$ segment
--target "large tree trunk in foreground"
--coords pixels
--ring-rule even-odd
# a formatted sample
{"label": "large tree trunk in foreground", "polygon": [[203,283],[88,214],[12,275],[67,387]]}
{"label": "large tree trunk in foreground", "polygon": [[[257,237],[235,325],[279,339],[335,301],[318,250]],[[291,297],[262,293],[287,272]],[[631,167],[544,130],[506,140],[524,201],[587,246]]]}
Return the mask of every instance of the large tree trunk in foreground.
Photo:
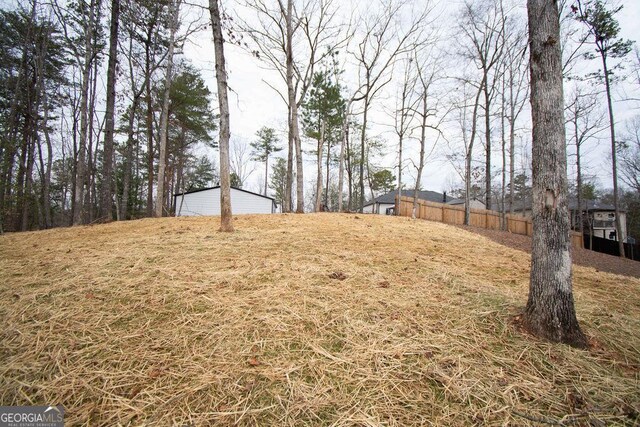
{"label": "large tree trunk in foreground", "polygon": [[575,312],[572,290],[572,278],[570,228],[567,201],[566,153],[563,110],[562,67],[559,30],[559,14],[556,0],[528,0],[528,8],[533,136],[532,149],[533,159],[533,241],[529,296],[522,324],[534,335],[556,342],[560,342],[579,347],[586,347],[587,341],[579,326]]}
{"label": "large tree trunk in foreground", "polygon": [[215,54],[215,65],[220,115],[220,138],[219,142],[220,162],[220,190],[221,222],[220,231],[227,232],[234,232],[231,206],[230,189],[230,178],[229,145],[230,137],[229,114],[228,91],[224,51],[224,42],[222,33],[219,7],[218,0],[209,0],[209,5],[214,42]]}

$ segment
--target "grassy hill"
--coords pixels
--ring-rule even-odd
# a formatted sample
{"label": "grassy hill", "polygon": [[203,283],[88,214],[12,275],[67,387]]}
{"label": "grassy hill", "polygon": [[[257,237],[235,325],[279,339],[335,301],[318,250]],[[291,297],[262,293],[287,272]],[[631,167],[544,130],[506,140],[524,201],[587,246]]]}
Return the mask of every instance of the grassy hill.
{"label": "grassy hill", "polygon": [[574,288],[578,317],[592,344],[589,352],[543,342],[519,332],[514,319],[526,303],[530,256],[462,229],[431,222],[379,216],[320,214],[306,215],[238,216],[236,234],[219,234],[217,218],[178,218],[152,219],[0,236],[0,405],[64,404],[69,425],[358,425],[524,425],[548,422],[636,425],[640,422],[640,280],[575,266]]}

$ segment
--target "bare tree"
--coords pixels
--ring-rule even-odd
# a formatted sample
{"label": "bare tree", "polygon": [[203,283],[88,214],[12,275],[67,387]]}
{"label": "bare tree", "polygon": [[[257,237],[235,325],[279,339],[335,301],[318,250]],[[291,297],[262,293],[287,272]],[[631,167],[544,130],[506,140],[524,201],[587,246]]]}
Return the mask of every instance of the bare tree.
{"label": "bare tree", "polygon": [[[505,38],[505,49],[502,61],[502,109],[501,117],[502,139],[502,165],[501,208],[503,216],[502,225],[506,229],[506,195],[507,171],[506,167],[507,161],[507,151],[509,156],[509,214],[513,215],[515,170],[516,132],[516,124],[527,102],[529,94],[528,67],[528,59],[526,54],[527,40],[525,29],[517,20],[507,21],[507,28]],[[508,150],[507,147],[507,131],[508,133]]]}
{"label": "bare tree", "polygon": [[464,149],[461,157],[458,147],[451,147],[452,154],[448,156],[455,168],[458,159],[462,157],[463,166],[456,169],[462,178],[465,186],[464,195],[465,205],[464,224],[469,226],[470,216],[470,208],[472,188],[472,184],[474,172],[473,163],[473,153],[478,131],[478,120],[480,104],[480,98],[483,92],[484,81],[481,81],[480,86],[474,86],[470,79],[460,79],[463,88],[460,92],[460,99],[452,101],[453,107],[457,112],[458,120],[461,132],[461,139]]}
{"label": "bare tree", "polygon": [[359,86],[353,98],[354,102],[363,102],[363,121],[360,139],[360,153],[361,161],[359,167],[359,211],[363,212],[364,200],[364,184],[365,180],[364,163],[367,141],[366,135],[370,108],[375,98],[386,85],[392,80],[391,71],[398,57],[412,51],[420,38],[419,35],[425,26],[431,5],[427,4],[422,10],[412,14],[410,18],[400,23],[399,16],[404,10],[405,2],[392,1],[384,5],[380,14],[375,15],[371,14],[362,19],[363,33],[359,39],[357,46],[351,53],[358,67]]}
{"label": "bare tree", "polygon": [[[413,54],[404,61],[404,72],[401,86],[396,96],[396,107],[393,112],[394,126],[394,130],[398,139],[398,167],[397,186],[398,196],[401,197],[402,185],[403,157],[403,144],[406,138],[410,133],[410,126],[415,114],[415,107],[413,104],[419,99],[411,99],[416,81],[415,70]],[[400,211],[397,207],[395,214],[400,216]]]}
{"label": "bare tree", "polygon": [[567,199],[566,153],[563,112],[562,61],[560,46],[559,14],[556,0],[528,0],[531,88],[531,98],[533,133],[533,238],[529,296],[523,319],[524,326],[535,335],[557,342],[565,343],[578,347],[586,347],[587,341],[578,324],[573,301],[570,230]]}
{"label": "bare tree", "polygon": [[219,107],[220,113],[220,136],[219,141],[220,163],[220,188],[221,224],[220,231],[225,232],[234,232],[231,202],[230,189],[229,154],[230,129],[229,120],[228,88],[224,52],[224,41],[222,31],[221,18],[218,0],[209,0],[209,8],[210,12],[215,53],[215,65]]}
{"label": "bare tree", "polygon": [[243,186],[256,169],[256,165],[252,160],[251,146],[241,139],[234,138],[230,140],[229,149],[229,164],[231,173],[235,174],[239,184]]}
{"label": "bare tree", "polygon": [[596,94],[586,92],[577,87],[571,95],[568,104],[565,108],[566,120],[572,132],[572,139],[576,149],[576,185],[577,209],[580,233],[584,235],[584,224],[582,210],[583,185],[582,156],[583,145],[603,130],[604,115],[598,112],[598,100]]}
{"label": "bare tree", "polygon": [[464,55],[474,63],[481,73],[481,86],[484,100],[483,106],[485,123],[485,204],[489,209],[492,203],[491,194],[491,149],[492,145],[491,132],[491,105],[495,96],[499,79],[498,68],[500,60],[503,54],[505,43],[505,28],[506,20],[502,0],[492,0],[488,2],[466,2],[463,11],[463,20],[460,25],[460,29],[467,43],[463,44]]}
{"label": "bare tree", "polygon": [[636,116],[628,122],[625,136],[623,140],[624,144],[621,149],[620,158],[620,168],[622,181],[636,192],[640,194],[640,116]]}
{"label": "bare tree", "polygon": [[243,22],[243,30],[251,39],[257,50],[253,51],[268,67],[276,71],[287,85],[286,97],[280,90],[268,83],[270,87],[276,91],[288,107],[288,122],[289,128],[287,168],[287,186],[283,208],[285,212],[291,210],[291,191],[293,187],[293,154],[295,149],[296,171],[296,212],[304,213],[304,183],[302,151],[299,127],[298,112],[306,97],[317,65],[343,45],[346,39],[343,35],[343,26],[337,22],[339,6],[334,0],[305,0],[300,9],[294,7],[294,0],[287,0],[286,4],[281,0],[275,6],[261,0],[250,0],[245,4],[256,16],[257,22]]}
{"label": "bare tree", "polygon": [[[422,59],[416,52],[415,62],[417,81],[415,89],[418,97],[418,105],[412,109],[419,122],[418,127],[420,131],[420,135],[419,140],[420,148],[414,192],[412,212],[412,219],[416,218],[418,199],[418,194],[426,159],[434,150],[441,135],[441,126],[447,114],[440,112],[441,115],[439,119],[436,118],[440,106],[438,100],[432,99],[433,93],[433,85],[439,80],[441,71],[439,58],[430,50],[428,55],[424,51]],[[429,154],[427,154],[427,128],[436,131],[438,135],[431,148]]]}

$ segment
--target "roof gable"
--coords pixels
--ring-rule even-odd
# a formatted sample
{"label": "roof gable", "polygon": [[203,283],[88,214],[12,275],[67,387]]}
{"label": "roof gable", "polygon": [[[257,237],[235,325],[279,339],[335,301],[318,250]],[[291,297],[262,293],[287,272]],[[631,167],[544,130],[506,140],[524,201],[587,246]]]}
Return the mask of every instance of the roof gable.
{"label": "roof gable", "polygon": [[[182,196],[183,195],[195,193],[203,191],[214,190],[220,188],[219,184],[218,186],[209,187],[205,188],[187,191],[188,192],[176,193],[175,192],[174,197]],[[273,197],[267,196],[257,193],[242,189],[241,188],[231,187],[232,190],[242,191],[243,192],[257,196],[272,200],[275,204],[275,200]]]}

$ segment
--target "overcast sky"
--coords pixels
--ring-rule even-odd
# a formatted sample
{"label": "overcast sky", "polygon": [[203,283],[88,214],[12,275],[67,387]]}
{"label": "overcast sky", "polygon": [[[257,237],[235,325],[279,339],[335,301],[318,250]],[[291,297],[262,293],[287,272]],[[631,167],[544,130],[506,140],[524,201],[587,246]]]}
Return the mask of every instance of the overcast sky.
{"label": "overcast sky", "polygon": [[[265,81],[284,90],[286,86],[277,74],[269,70],[256,58],[236,46],[227,43],[225,47],[229,77],[231,113],[231,138],[247,144],[255,139],[255,133],[261,126],[270,126],[282,132],[282,145],[286,145],[286,106],[278,94],[267,85]],[[387,155],[377,160],[377,165],[392,168],[397,160],[397,142],[391,130],[392,119],[383,112],[384,106],[393,107],[395,87],[393,82],[374,105],[373,123],[369,134],[386,139]],[[212,92],[216,92],[213,63],[213,47],[210,30],[194,35],[186,45],[184,51],[185,57],[201,70],[204,78]],[[441,148],[431,156],[425,170],[422,182],[423,188],[438,191],[448,190],[453,182],[462,180],[444,157],[449,148]],[[604,140],[591,142],[587,163],[588,172],[597,175],[602,187],[611,187],[610,162],[607,155],[608,142]],[[618,16],[624,38],[640,41],[640,0],[627,0],[622,2],[624,9]],[[461,3],[448,1],[436,4],[436,13],[444,34],[455,26],[455,16]],[[637,103],[618,101],[616,107],[619,122],[640,112]],[[305,156],[306,165],[305,170],[306,194],[311,191],[311,182],[315,180],[315,168],[311,154]],[[249,187],[255,191],[264,173],[259,166],[250,179]],[[413,183],[416,169],[408,162],[403,173],[404,181]],[[616,99],[620,100],[629,89],[629,84],[616,87]],[[414,156],[417,143],[408,141],[408,154]],[[500,153],[495,151],[493,161],[497,171],[500,167]],[[530,134],[519,136],[530,147]],[[227,9],[234,7],[234,2],[227,0],[223,2]],[[354,8],[344,1],[345,10]],[[361,7],[365,3],[356,2],[354,7]],[[524,0],[521,12],[526,13]],[[392,173],[397,174],[397,166]],[[618,126],[620,132],[624,126]],[[481,146],[476,152],[480,154]]]}

